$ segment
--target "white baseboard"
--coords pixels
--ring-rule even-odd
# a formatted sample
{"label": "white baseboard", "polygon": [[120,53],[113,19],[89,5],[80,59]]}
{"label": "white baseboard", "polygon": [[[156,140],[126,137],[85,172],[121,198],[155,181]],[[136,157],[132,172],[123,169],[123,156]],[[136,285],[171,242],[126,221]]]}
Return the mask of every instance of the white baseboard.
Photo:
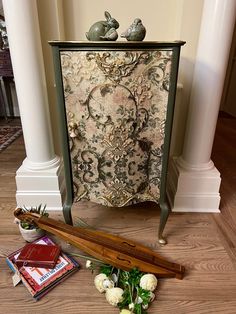
{"label": "white baseboard", "polygon": [[17,206],[24,206],[28,207],[33,206],[37,206],[41,204],[47,204],[47,211],[54,210],[62,210],[63,206],[63,200],[65,192],[65,185],[64,180],[63,167],[62,162],[60,165],[52,169],[43,170],[37,171],[31,171],[26,168],[24,164],[17,170],[16,175],[16,186],[17,184],[16,198]]}
{"label": "white baseboard", "polygon": [[176,162],[176,158],[172,158],[168,169],[167,192],[168,198],[172,208],[172,211],[177,212],[207,212],[218,213],[221,211],[219,210],[220,198],[219,189],[221,180],[219,171],[214,167],[210,169],[206,170],[198,171],[188,171],[179,167]]}

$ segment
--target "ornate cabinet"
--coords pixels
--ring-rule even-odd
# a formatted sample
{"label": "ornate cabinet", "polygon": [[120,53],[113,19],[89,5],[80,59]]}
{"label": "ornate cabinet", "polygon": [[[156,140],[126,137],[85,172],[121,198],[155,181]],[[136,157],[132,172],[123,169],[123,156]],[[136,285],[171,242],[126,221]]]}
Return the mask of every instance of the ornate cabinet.
{"label": "ornate cabinet", "polygon": [[107,206],[120,207],[146,201],[153,201],[159,204],[161,209],[161,218],[159,232],[159,241],[163,243],[162,233],[170,210],[167,203],[166,194],[166,180],[169,148],[174,105],[180,48],[185,42],[173,42],[169,43],[155,42],[52,42],[58,99],[58,110],[60,114],[60,123],[67,188],[67,197],[64,211],[65,221],[72,224],[70,209],[73,201],[90,200]]}

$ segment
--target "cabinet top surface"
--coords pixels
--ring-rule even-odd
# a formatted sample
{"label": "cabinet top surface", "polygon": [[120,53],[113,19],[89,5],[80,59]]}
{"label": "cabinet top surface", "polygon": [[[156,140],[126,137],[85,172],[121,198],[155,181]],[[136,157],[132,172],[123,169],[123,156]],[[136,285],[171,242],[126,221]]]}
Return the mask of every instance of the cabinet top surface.
{"label": "cabinet top surface", "polygon": [[106,49],[113,48],[134,48],[138,49],[147,48],[153,49],[154,48],[170,48],[183,46],[186,42],[184,41],[173,41],[169,42],[157,41],[61,41],[56,40],[52,41],[48,41],[51,46],[56,46],[63,49],[72,48],[108,48]]}

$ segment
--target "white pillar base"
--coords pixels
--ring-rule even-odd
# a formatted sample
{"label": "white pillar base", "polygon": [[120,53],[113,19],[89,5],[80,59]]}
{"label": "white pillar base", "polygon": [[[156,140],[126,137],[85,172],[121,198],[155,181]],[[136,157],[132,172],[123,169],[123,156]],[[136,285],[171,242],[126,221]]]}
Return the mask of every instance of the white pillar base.
{"label": "white pillar base", "polygon": [[173,212],[203,212],[220,213],[219,207],[220,199],[219,189],[221,181],[220,173],[215,167],[212,162],[209,168],[200,169],[196,170],[185,169],[181,167],[177,161],[177,158],[173,158],[170,162],[168,173],[167,188],[167,195]]}
{"label": "white pillar base", "polygon": [[25,165],[25,168],[34,171],[39,171],[43,170],[56,168],[56,167],[60,165],[60,160],[56,155],[54,158],[48,161],[40,162],[34,162],[30,161],[27,157],[23,162],[24,167]]}
{"label": "white pillar base", "polygon": [[53,168],[38,171],[30,170],[25,167],[25,163],[23,162],[22,166],[17,170],[16,175],[16,183],[17,187],[16,196],[17,206],[24,206],[28,207],[33,206],[37,206],[41,204],[46,204],[47,208],[47,211],[54,210],[62,210],[63,206],[63,201],[65,193],[65,185],[63,172],[63,168],[62,163]]}

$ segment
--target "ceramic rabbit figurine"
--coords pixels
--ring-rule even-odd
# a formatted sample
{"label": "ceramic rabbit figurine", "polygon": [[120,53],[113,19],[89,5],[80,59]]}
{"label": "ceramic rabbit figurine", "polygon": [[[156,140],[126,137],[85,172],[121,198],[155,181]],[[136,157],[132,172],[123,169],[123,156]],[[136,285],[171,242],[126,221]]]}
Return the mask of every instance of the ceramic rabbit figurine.
{"label": "ceramic rabbit figurine", "polygon": [[94,23],[86,34],[87,39],[91,41],[111,40],[116,40],[118,36],[116,30],[119,26],[119,24],[117,20],[111,17],[112,16],[108,13],[110,12],[105,11],[105,15],[106,21],[99,21]]}

